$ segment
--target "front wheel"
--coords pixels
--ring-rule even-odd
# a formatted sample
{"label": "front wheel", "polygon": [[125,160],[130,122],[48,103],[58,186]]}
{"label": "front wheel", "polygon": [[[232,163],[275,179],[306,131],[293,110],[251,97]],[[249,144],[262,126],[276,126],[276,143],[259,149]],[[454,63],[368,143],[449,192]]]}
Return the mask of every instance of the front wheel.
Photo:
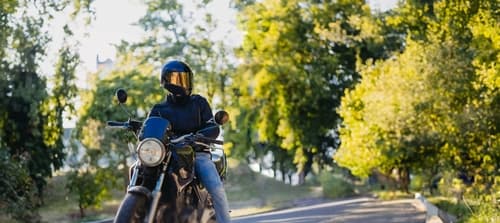
{"label": "front wheel", "polygon": [[144,222],[146,214],[146,203],[147,199],[144,195],[131,193],[127,193],[120,206],[114,219],[114,223],[140,223]]}

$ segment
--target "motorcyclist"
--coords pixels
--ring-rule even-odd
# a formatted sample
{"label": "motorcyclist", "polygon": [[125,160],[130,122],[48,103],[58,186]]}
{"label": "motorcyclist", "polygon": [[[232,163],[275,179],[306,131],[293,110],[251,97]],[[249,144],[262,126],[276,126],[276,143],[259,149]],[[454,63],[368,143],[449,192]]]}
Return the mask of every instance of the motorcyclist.
{"label": "motorcyclist", "polygon": [[[199,95],[192,94],[193,82],[193,73],[189,65],[182,61],[176,60],[171,60],[162,67],[160,79],[161,86],[168,90],[168,93],[165,101],[154,106],[148,116],[160,116],[171,121],[172,127],[172,131],[177,135],[189,134],[208,127],[214,126],[215,127],[203,132],[203,135],[215,139],[219,134],[219,129],[213,119],[211,107],[205,98]],[[216,215],[217,222],[222,223],[230,222],[229,209],[226,194],[222,182],[215,166],[211,159],[210,149],[203,146],[195,146],[196,153],[195,164],[195,170],[201,182],[206,188],[212,198]]]}

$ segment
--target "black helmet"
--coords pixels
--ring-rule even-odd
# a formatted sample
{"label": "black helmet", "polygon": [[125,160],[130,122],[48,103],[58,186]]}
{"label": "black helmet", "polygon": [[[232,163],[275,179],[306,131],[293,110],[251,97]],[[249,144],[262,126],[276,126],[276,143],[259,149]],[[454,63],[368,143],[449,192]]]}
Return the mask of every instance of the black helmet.
{"label": "black helmet", "polygon": [[173,60],[166,63],[163,67],[161,73],[160,81],[161,85],[171,93],[175,95],[185,96],[190,95],[192,90],[193,84],[193,73],[190,67],[184,62],[177,60]]}

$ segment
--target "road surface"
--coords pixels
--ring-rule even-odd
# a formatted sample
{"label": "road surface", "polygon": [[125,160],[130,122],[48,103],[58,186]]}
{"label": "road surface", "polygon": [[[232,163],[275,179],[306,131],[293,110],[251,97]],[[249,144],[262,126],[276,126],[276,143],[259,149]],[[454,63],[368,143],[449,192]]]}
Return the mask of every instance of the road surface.
{"label": "road surface", "polygon": [[243,217],[233,218],[233,223],[325,223],[363,223],[367,222],[372,223],[425,223],[425,211],[418,207],[418,201],[414,199],[409,199],[393,201],[380,201],[373,198],[364,197],[355,198],[333,201],[272,212]]}
{"label": "road surface", "polygon": [[[323,201],[319,203],[308,203],[298,204],[302,207],[298,207],[248,216],[232,218],[232,223],[425,223],[426,214],[418,200],[414,199],[408,199],[392,201],[382,201],[368,197],[360,197],[356,198],[351,198],[333,201]],[[93,223],[111,223],[112,219],[92,222]]]}

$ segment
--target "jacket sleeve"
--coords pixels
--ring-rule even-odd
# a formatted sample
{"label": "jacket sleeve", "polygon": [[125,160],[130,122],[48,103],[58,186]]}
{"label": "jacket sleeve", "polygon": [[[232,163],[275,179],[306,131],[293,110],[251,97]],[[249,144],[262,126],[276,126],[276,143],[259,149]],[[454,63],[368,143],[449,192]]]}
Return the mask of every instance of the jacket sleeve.
{"label": "jacket sleeve", "polygon": [[218,137],[220,131],[219,127],[215,122],[211,108],[209,104],[206,99],[200,96],[199,103],[200,108],[201,124],[200,129],[210,128],[207,130],[202,132],[203,135],[214,139]]}

